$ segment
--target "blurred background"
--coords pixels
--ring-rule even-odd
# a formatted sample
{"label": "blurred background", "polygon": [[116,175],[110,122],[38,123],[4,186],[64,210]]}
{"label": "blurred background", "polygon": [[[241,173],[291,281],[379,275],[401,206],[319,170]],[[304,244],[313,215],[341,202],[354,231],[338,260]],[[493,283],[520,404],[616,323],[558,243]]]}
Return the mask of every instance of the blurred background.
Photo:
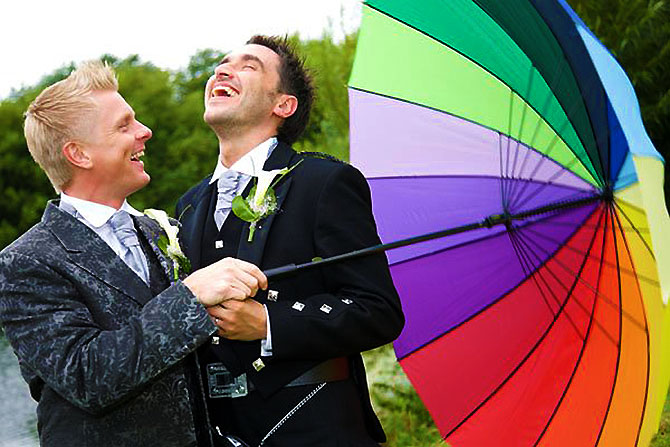
{"label": "blurred background", "polygon": [[[137,209],[160,208],[172,213],[178,196],[213,170],[218,152],[217,140],[202,120],[204,85],[223,53],[240,45],[254,33],[291,35],[315,75],[318,92],[309,127],[296,149],[329,153],[344,160],[348,158],[348,117],[347,82],[353,60],[360,17],[360,2],[351,0],[321,2],[298,0],[241,2],[237,4],[207,0],[193,0],[168,7],[164,2],[119,0],[100,9],[78,0],[66,0],[59,2],[13,2],[3,5],[3,23],[1,28],[3,67],[0,73],[0,186],[3,198],[0,202],[0,250],[40,219],[46,201],[56,196],[46,177],[30,157],[22,132],[23,114],[29,104],[44,87],[67,76],[76,64],[87,59],[104,59],[115,67],[120,81],[120,92],[134,109],[139,120],[152,129],[154,137],[148,142],[144,165],[152,178],[150,185],[132,196],[130,201]],[[633,82],[640,101],[644,122],[657,149],[667,158],[670,145],[670,2],[666,0],[567,0],[617,58]],[[441,446],[441,438],[396,362],[390,345],[365,354],[374,403],[389,436],[388,446]],[[35,407],[19,374],[16,358],[0,331],[0,446],[37,446]],[[670,446],[667,414],[654,446]]]}

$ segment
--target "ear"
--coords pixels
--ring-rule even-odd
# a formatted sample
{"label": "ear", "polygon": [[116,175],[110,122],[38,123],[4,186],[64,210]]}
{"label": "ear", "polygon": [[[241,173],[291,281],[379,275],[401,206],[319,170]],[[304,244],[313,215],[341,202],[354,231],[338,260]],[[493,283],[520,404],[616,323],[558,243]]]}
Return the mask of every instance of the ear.
{"label": "ear", "polygon": [[67,141],[62,148],[62,152],[66,159],[74,166],[84,169],[89,169],[92,165],[92,161],[88,153],[82,148],[81,144],[73,141]]}
{"label": "ear", "polygon": [[294,114],[296,110],[298,105],[298,101],[296,97],[292,95],[284,94],[280,94],[280,100],[275,106],[274,111],[273,109],[274,114],[281,118],[285,119],[289,117]]}

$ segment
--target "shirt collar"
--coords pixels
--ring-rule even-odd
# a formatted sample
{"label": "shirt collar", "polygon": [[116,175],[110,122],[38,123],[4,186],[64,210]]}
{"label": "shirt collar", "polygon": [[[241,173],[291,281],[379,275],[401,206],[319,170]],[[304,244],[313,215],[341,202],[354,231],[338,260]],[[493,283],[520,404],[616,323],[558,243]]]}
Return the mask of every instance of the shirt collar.
{"label": "shirt collar", "polygon": [[265,163],[277,145],[277,137],[271,137],[251,150],[242,157],[229,168],[226,168],[221,162],[219,157],[216,167],[210,180],[209,184],[216,182],[222,174],[230,170],[236,171],[251,176],[257,176],[257,172],[262,170]]}
{"label": "shirt collar", "polygon": [[[70,196],[61,191],[61,201],[69,204],[89,223],[96,228],[103,226],[117,210],[113,207]],[[141,216],[142,214],[130,205],[125,199],[120,209],[134,216]]]}

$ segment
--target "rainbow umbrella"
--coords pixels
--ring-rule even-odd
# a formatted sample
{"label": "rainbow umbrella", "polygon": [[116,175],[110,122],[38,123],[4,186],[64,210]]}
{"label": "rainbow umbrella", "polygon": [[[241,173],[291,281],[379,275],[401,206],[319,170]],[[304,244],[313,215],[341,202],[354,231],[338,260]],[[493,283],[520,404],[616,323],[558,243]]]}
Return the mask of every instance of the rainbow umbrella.
{"label": "rainbow umbrella", "polygon": [[663,161],[644,131],[634,90],[620,66],[563,0],[369,0],[364,4],[355,62],[350,80],[351,160],[369,179],[380,237],[387,242],[453,227],[465,229],[454,235],[389,251],[390,268],[408,321],[395,346],[397,358],[446,440],[454,446],[533,446],[648,445],[658,426],[670,376],[670,347],[667,326],[670,271],[670,224],[662,193]]}

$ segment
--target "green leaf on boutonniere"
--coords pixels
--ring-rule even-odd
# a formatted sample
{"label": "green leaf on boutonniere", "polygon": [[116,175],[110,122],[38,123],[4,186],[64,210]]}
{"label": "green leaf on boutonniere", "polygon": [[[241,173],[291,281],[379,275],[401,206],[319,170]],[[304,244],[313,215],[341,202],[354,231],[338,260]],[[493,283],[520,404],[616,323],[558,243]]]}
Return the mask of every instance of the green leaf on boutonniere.
{"label": "green leaf on boutonniere", "polygon": [[191,270],[191,264],[188,258],[184,257],[178,257],[177,260],[180,270],[184,271],[185,272],[190,272]]}
{"label": "green leaf on boutonniere", "polygon": [[235,215],[241,219],[247,222],[252,222],[258,219],[259,216],[253,211],[245,199],[241,196],[235,196],[232,202],[232,209]]}
{"label": "green leaf on boutonniere", "polygon": [[156,243],[158,247],[163,253],[167,253],[168,240],[166,236],[165,235],[161,235],[156,242]]}
{"label": "green leaf on boutonniere", "polygon": [[301,159],[293,167],[268,171],[258,171],[255,182],[246,198],[239,195],[234,198],[231,204],[232,211],[236,216],[242,220],[250,223],[249,230],[248,242],[252,242],[256,228],[260,220],[265,218],[278,211],[278,204],[275,191],[273,187],[285,176],[301,163]]}
{"label": "green leaf on boutonniere", "polygon": [[162,210],[150,209],[145,209],[144,214],[158,223],[158,224],[165,233],[158,236],[156,240],[156,244],[158,248],[172,263],[172,280],[177,281],[179,277],[180,268],[183,273],[189,273],[191,267],[189,262],[182,250],[178,239],[179,225],[173,225],[166,212]]}

